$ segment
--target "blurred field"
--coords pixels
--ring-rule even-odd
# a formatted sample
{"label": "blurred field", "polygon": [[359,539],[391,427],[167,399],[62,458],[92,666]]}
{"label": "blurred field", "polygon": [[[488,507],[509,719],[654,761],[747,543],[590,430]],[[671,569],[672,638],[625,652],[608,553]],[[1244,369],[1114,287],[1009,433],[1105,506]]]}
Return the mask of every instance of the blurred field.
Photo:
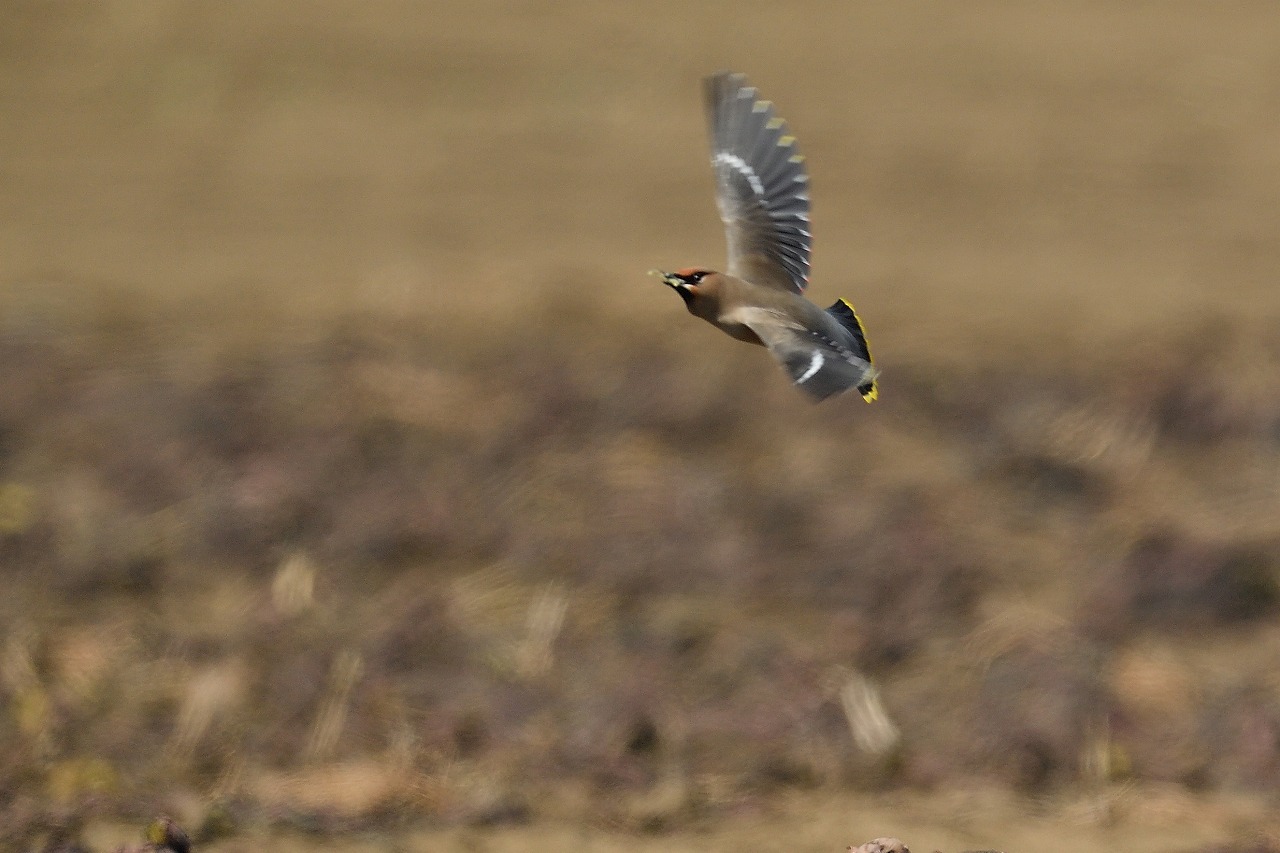
{"label": "blurred field", "polygon": [[[918,849],[1199,851],[1214,843],[1280,843],[1280,291],[1280,14],[1268,3],[741,4],[132,2],[12,4],[0,38],[0,695],[0,848],[24,850],[77,835],[105,850],[158,811],[174,814],[207,849],[240,850],[266,836],[280,849],[834,850],[892,833]],[[882,402],[808,405],[764,354],[719,337],[643,271],[722,261],[698,98],[698,78],[723,66],[747,72],[793,124],[815,181],[815,301],[850,296],[864,316],[882,374]]]}

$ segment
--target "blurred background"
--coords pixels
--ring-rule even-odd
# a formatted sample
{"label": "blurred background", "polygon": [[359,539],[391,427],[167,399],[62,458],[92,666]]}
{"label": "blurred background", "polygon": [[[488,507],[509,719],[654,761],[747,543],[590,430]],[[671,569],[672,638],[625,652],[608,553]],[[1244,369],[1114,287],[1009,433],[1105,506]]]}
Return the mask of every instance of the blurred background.
{"label": "blurred background", "polygon": [[[1155,850],[1280,835],[1280,419],[1280,15],[1270,3],[470,3],[121,0],[7,4],[0,54],[0,844],[20,850],[169,812],[210,848],[270,830],[474,849],[838,849],[886,833],[948,846]],[[876,406],[850,396],[811,407],[766,355],[698,323],[646,269],[721,265],[724,251],[706,155],[699,78],[722,67],[745,72],[791,123],[814,179],[814,301],[857,304],[883,373]]]}

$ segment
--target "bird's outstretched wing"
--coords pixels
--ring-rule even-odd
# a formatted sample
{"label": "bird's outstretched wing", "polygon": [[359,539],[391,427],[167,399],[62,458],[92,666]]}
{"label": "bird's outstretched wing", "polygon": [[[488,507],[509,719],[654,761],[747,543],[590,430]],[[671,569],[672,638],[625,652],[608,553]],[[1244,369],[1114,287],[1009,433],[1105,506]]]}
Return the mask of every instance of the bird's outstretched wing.
{"label": "bird's outstretched wing", "polygon": [[704,79],[704,98],[709,127],[712,163],[716,178],[718,207],[726,227],[729,274],[757,283],[801,294],[808,282],[811,249],[809,184],[803,157],[796,149],[795,140],[769,101],[761,100],[742,74],[723,72]]}
{"label": "bird's outstretched wing", "polygon": [[777,312],[762,308],[744,308],[734,312],[734,319],[750,328],[787,372],[796,386],[818,401],[854,388],[858,389],[869,402],[874,398],[874,381],[876,370],[869,361],[820,331],[809,329]]}

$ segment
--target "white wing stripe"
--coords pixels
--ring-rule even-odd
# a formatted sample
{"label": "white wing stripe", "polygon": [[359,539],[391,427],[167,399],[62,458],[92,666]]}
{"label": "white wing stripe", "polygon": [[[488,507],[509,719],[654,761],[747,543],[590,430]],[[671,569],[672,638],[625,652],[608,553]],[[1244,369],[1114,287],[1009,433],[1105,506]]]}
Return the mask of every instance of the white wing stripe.
{"label": "white wing stripe", "polygon": [[814,376],[820,369],[824,362],[824,357],[821,351],[816,350],[812,353],[810,364],[804,373],[796,379],[796,384],[803,384]]}
{"label": "white wing stripe", "polygon": [[725,152],[720,152],[715,155],[715,162],[728,166],[744,176],[757,196],[763,198],[765,194],[765,186],[755,171],[743,158],[737,155]]}

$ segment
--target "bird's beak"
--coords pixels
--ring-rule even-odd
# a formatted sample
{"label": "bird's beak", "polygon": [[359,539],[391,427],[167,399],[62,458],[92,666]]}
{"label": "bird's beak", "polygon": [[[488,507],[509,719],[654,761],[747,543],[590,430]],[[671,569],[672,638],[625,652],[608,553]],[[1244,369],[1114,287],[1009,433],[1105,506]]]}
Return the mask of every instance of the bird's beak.
{"label": "bird's beak", "polygon": [[688,291],[689,285],[675,274],[666,272],[658,269],[651,269],[648,274],[662,279],[663,283],[682,293]]}

